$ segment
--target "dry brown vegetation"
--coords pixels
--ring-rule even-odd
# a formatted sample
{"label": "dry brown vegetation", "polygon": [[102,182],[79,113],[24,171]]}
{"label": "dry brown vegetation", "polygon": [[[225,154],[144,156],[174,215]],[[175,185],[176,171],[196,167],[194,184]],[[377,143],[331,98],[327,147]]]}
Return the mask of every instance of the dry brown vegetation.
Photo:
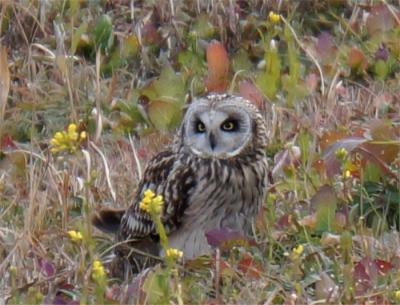
{"label": "dry brown vegetation", "polygon": [[[54,1],[2,0],[0,4],[0,270],[0,304],[122,304],[126,303],[171,304],[323,304],[383,304],[400,303],[400,168],[400,2],[336,0],[316,1],[192,1],[76,0]],[[113,247],[112,237],[95,230],[90,224],[90,214],[101,206],[125,207],[129,205],[145,162],[168,143],[181,118],[184,105],[193,97],[211,91],[227,91],[246,96],[263,110],[267,119],[270,141],[267,152],[271,163],[269,194],[258,220],[254,240],[239,238],[222,231],[214,233],[213,244],[219,249],[214,256],[168,266],[161,265],[148,273],[121,281],[103,274]],[[71,125],[76,124],[76,131],[67,132]]]}

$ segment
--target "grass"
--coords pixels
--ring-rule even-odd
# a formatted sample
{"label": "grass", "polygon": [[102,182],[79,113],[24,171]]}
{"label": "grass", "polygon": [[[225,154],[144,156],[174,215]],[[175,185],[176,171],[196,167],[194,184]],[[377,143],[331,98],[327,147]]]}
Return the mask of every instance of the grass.
{"label": "grass", "polygon": [[[127,303],[274,304],[376,304],[400,303],[400,275],[398,271],[400,238],[399,104],[400,96],[400,22],[399,3],[395,1],[303,1],[299,2],[225,1],[19,1],[1,1],[0,8],[0,257],[0,304],[123,304]],[[107,275],[108,261],[114,245],[113,237],[96,231],[90,224],[91,214],[101,206],[128,207],[131,202],[146,162],[169,142],[180,121],[185,102],[208,91],[228,91],[245,96],[261,108],[266,118],[270,141],[267,151],[270,165],[268,195],[255,229],[254,240],[232,240],[227,236],[213,256],[183,263],[172,261],[141,275],[120,281]]]}

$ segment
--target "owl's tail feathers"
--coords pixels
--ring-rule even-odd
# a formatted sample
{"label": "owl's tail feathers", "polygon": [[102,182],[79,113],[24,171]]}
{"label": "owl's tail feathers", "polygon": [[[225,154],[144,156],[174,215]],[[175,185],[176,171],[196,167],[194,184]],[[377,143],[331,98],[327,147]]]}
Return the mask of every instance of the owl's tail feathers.
{"label": "owl's tail feathers", "polygon": [[121,219],[125,212],[125,209],[121,209],[105,208],[95,212],[95,213],[92,217],[91,221],[94,226],[100,230],[107,233],[116,233],[120,227]]}

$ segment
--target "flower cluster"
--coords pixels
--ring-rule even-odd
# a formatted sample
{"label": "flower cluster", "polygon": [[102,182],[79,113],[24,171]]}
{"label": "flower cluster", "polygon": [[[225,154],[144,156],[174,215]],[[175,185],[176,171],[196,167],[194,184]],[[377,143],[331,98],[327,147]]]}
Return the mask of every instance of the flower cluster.
{"label": "flower cluster", "polygon": [[56,132],[50,142],[52,146],[51,151],[52,153],[56,153],[64,151],[68,151],[72,153],[76,151],[82,141],[87,138],[87,133],[84,131],[78,132],[76,124],[70,123],[66,131],[62,131]]}
{"label": "flower cluster", "polygon": [[298,247],[293,248],[292,253],[293,257],[297,258],[301,256],[301,255],[304,251],[304,246],[301,244],[297,246]]}
{"label": "flower cluster", "polygon": [[343,148],[340,148],[335,151],[335,155],[342,165],[343,175],[344,178],[349,178],[353,176],[356,176],[360,168],[360,163],[357,159],[357,153],[353,156],[350,155],[349,151],[342,147]]}
{"label": "flower cluster", "polygon": [[177,249],[173,248],[168,248],[166,251],[166,256],[174,260],[176,260],[182,257],[183,256],[183,252]]}
{"label": "flower cluster", "polygon": [[157,195],[151,190],[149,189],[144,192],[144,196],[141,202],[140,201],[139,207],[148,213],[152,215],[157,215],[161,214],[164,202],[163,201],[163,197],[160,195],[155,196]]}
{"label": "flower cluster", "polygon": [[348,154],[348,151],[343,147],[338,149],[335,152],[336,157],[340,160],[345,160]]}
{"label": "flower cluster", "polygon": [[280,15],[275,13],[276,12],[271,11],[269,14],[268,19],[269,17],[269,19],[272,23],[276,23],[280,22],[281,18],[281,16]]}
{"label": "flower cluster", "polygon": [[72,241],[78,242],[82,240],[83,238],[82,234],[81,233],[81,232],[73,230],[69,230],[67,233],[67,234]]}
{"label": "flower cluster", "polygon": [[104,281],[106,278],[105,268],[104,267],[100,260],[94,260],[93,264],[92,265],[92,278],[99,283]]}

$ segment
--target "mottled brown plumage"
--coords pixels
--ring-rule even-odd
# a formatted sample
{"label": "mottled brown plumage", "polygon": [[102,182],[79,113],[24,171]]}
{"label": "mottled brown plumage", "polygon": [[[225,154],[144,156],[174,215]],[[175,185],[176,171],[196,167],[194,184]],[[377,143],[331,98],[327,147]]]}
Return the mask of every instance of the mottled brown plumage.
{"label": "mottled brown plumage", "polygon": [[[132,204],[123,215],[118,226],[117,238],[119,242],[130,240],[127,244],[116,247],[116,252],[118,264],[129,256],[128,261],[134,264],[133,269],[137,271],[144,267],[143,256],[131,252],[131,246],[156,256],[162,255],[158,242],[158,238],[154,224],[148,214],[139,208],[139,204],[143,197],[143,193],[148,189],[164,197],[165,204],[162,219],[167,231],[170,246],[182,250],[185,258],[193,258],[211,252],[204,234],[211,229],[220,228],[229,228],[245,234],[250,234],[253,222],[264,200],[266,192],[267,166],[265,151],[267,135],[264,119],[255,106],[241,97],[223,94],[214,94],[206,97],[195,99],[188,109],[171,147],[155,156],[147,166]],[[100,214],[93,222],[99,226],[107,222]]]}

